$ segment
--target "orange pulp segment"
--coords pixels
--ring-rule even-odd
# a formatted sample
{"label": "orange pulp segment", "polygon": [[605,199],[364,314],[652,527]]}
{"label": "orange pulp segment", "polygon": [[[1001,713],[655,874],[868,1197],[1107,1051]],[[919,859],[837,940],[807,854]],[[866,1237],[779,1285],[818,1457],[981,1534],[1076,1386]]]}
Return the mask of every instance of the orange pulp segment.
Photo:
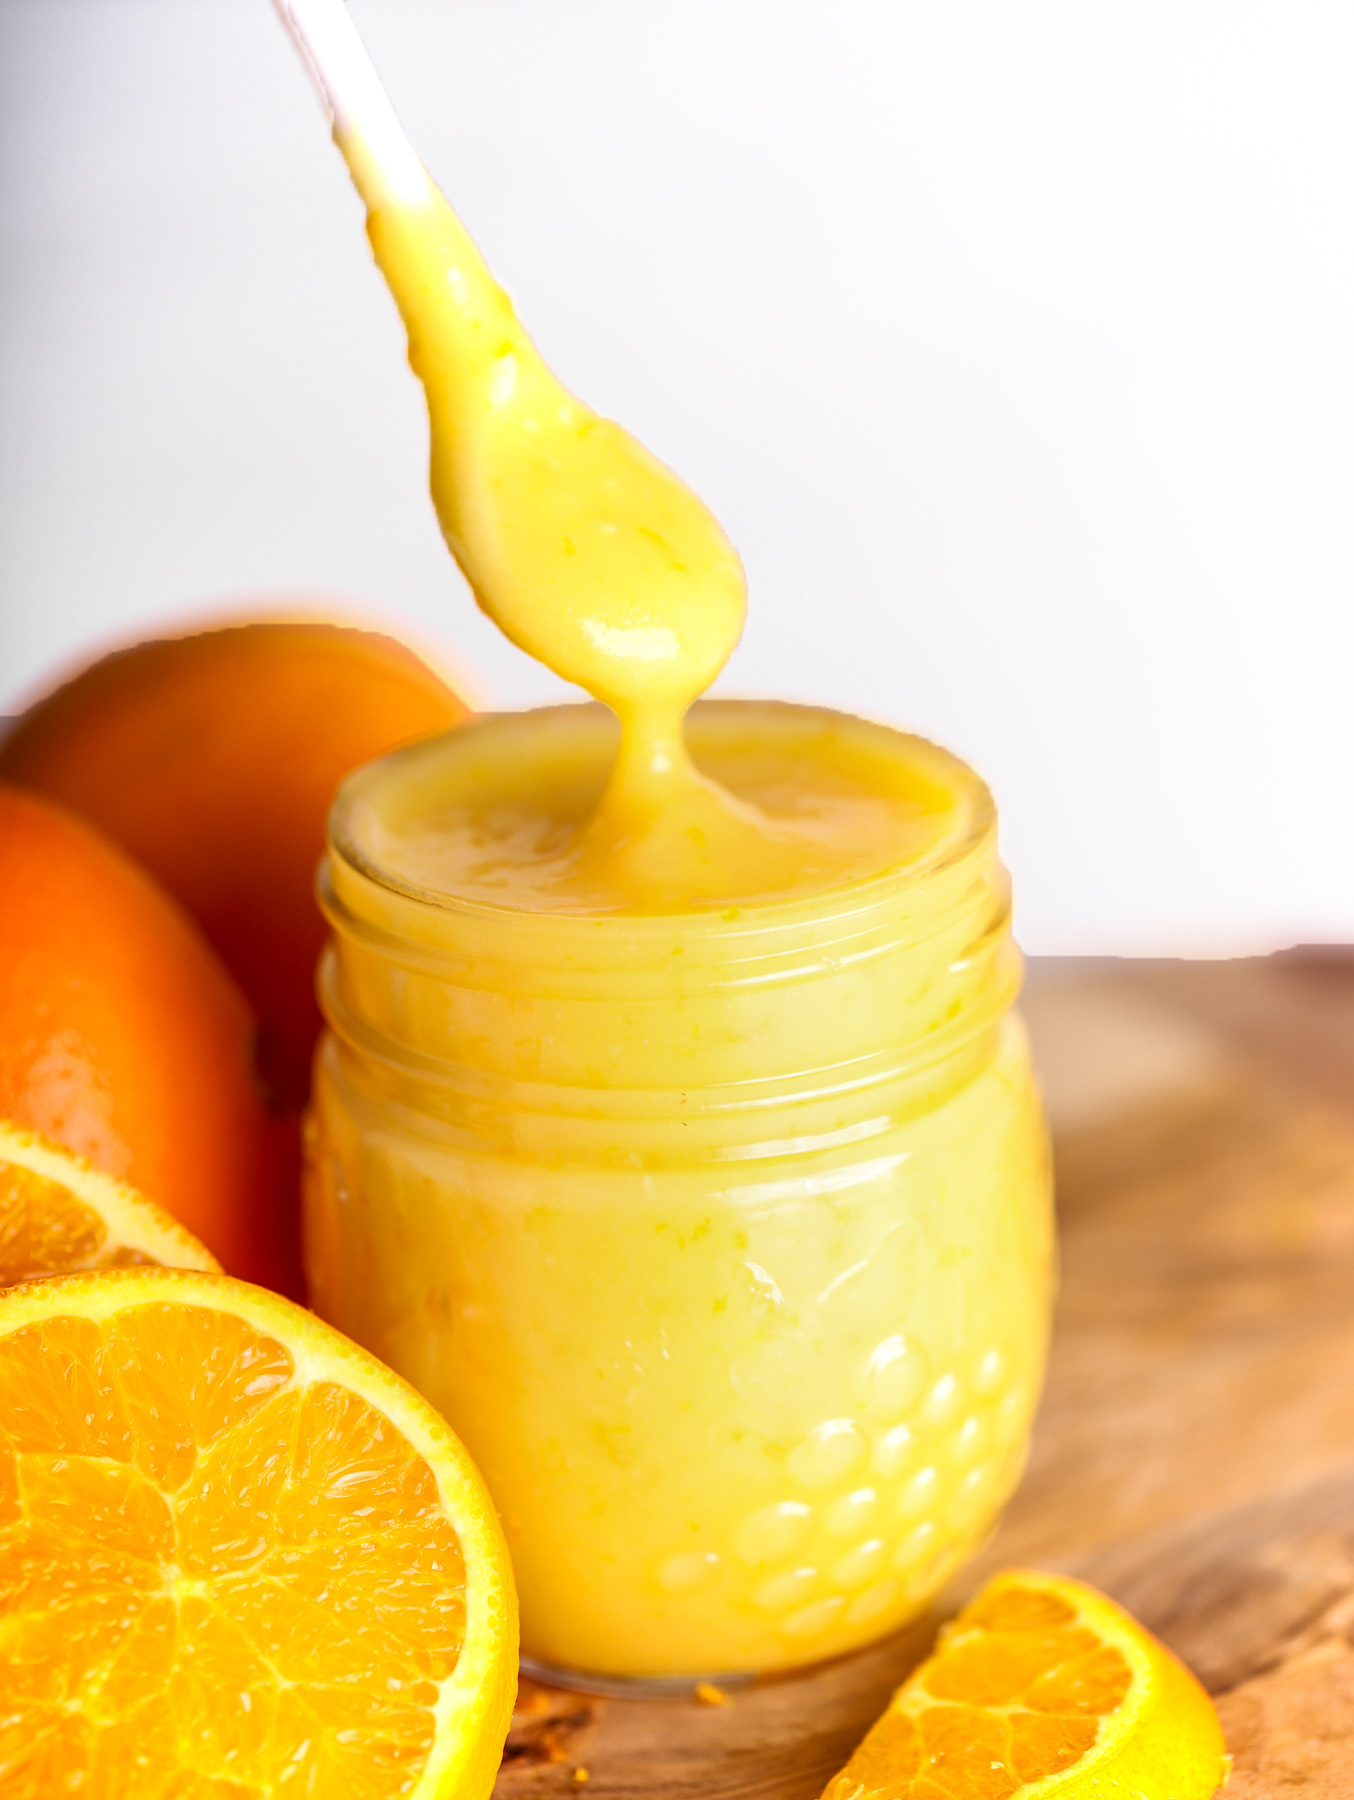
{"label": "orange pulp segment", "polygon": [[492,1786],[516,1688],[516,1606],[506,1551],[487,1492],[457,1439],[424,1400],[384,1366],[291,1302],[225,1277],[165,1269],[115,1269],[25,1284],[0,1292],[0,1786],[7,1800],[262,1800],[275,1796],[483,1800]]}
{"label": "orange pulp segment", "polygon": [[152,1264],[218,1272],[219,1265],[209,1251],[171,1216],[128,1185],[100,1171],[84,1159],[12,1122],[0,1119],[0,1287],[34,1277],[96,1268]]}
{"label": "orange pulp segment", "polygon": [[1214,1706],[1193,1676],[1138,1623],[1094,1589],[1066,1577],[1018,1571],[996,1576],[941,1635],[936,1650],[903,1685],[846,1766],[825,1789],[824,1800],[1047,1800],[1110,1800],[1210,1800],[1227,1773],[1225,1749]]}

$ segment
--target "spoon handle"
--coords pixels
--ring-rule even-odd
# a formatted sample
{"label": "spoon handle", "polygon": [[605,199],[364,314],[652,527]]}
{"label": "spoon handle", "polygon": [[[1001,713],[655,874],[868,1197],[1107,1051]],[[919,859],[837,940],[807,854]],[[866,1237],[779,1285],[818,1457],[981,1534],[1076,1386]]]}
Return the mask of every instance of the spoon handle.
{"label": "spoon handle", "polygon": [[351,142],[358,139],[367,150],[364,160],[377,174],[390,199],[414,203],[425,197],[432,183],[407,137],[343,0],[273,0],[277,10],[298,49],[333,124],[335,139],[347,155]]}

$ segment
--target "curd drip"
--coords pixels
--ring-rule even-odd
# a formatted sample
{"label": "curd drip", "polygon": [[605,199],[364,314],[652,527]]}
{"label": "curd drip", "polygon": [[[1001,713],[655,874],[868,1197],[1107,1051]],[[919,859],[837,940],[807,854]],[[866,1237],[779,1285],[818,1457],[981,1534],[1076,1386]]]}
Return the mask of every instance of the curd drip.
{"label": "curd drip", "polygon": [[[599,417],[566,390],[546,366],[453,210],[420,167],[394,183],[359,133],[337,129],[336,138],[368,209],[369,242],[407,326],[410,362],[425,389],[430,423],[432,496],[444,536],[482,608],[518,646],[613,709],[621,724],[621,737],[610,774],[585,814],[567,818],[583,890],[608,890],[635,908],[698,905],[734,887],[744,893],[783,893],[859,867],[862,853],[791,809],[772,814],[734,794],[691,763],[681,726],[687,710],[723,667],[741,635],[747,600],[742,565],[714,517],[683,482],[615,423]],[[875,869],[889,866],[888,833],[873,857]]]}

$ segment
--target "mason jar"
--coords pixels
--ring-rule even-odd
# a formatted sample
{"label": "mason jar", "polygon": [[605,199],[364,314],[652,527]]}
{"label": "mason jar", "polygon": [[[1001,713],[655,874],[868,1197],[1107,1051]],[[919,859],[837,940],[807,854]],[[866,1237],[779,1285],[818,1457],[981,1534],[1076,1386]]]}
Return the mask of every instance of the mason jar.
{"label": "mason jar", "polygon": [[503,1517],[519,1588],[524,1656],[540,1667],[599,1679],[687,1678],[776,1669],[833,1655],[892,1631],[918,1611],[988,1534],[1020,1474],[1045,1362],[1052,1284],[1051,1185],[1045,1127],[1015,1002],[1020,972],[989,792],[963,763],[917,738],[813,708],[714,702],[693,709],[687,735],[698,764],[751,740],[791,770],[827,729],[860,767],[914,799],[925,824],[914,853],[863,880],[798,898],[649,914],[528,911],[438,890],[401,863],[400,837],[411,818],[433,827],[468,789],[527,757],[547,768],[614,757],[614,720],[593,706],[492,717],[385,757],[349,778],[333,808],[321,892],[334,935],[320,975],[328,1032],[318,1058],[306,1180],[307,1267],[316,1310],[410,1379],[447,1417],[478,1463]]}

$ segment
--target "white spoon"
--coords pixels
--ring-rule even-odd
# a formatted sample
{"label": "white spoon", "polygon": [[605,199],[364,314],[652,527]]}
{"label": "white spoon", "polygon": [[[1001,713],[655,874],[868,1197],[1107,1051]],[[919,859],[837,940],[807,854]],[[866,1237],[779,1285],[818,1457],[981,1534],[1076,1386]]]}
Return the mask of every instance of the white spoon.
{"label": "white spoon", "polygon": [[331,120],[341,150],[345,139],[359,138],[365,146],[372,166],[391,198],[413,204],[427,196],[432,183],[402,127],[343,0],[273,0],[277,10],[302,56]]}

